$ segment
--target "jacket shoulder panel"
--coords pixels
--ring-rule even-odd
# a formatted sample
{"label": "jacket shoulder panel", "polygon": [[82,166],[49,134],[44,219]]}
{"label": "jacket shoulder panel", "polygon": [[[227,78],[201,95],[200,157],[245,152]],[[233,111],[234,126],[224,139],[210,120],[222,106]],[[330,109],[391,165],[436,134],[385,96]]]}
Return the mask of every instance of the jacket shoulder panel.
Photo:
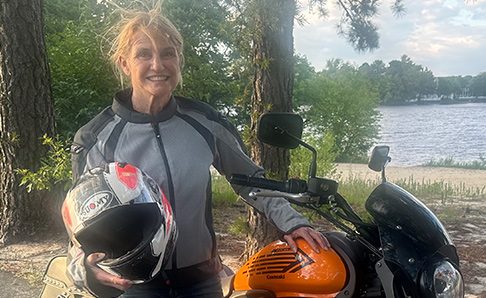
{"label": "jacket shoulder panel", "polygon": [[182,97],[177,96],[176,99],[178,104],[182,109],[199,113],[205,116],[208,120],[216,122],[222,126],[232,134],[234,138],[236,138],[241,148],[246,152],[246,147],[234,125],[222,114],[216,110],[209,104],[201,101],[188,98]]}
{"label": "jacket shoulder panel", "polygon": [[89,150],[96,142],[96,138],[101,131],[106,125],[108,123],[114,119],[114,114],[111,107],[107,107],[100,113],[83,126],[76,132],[73,143],[76,145],[82,146],[84,149]]}
{"label": "jacket shoulder panel", "polygon": [[102,131],[105,126],[114,119],[114,114],[111,107],[107,107],[100,113],[91,120],[85,125],[79,129],[75,135],[73,143],[71,146],[72,173],[75,181],[82,173],[86,165],[86,160],[88,152],[96,143],[98,134]]}

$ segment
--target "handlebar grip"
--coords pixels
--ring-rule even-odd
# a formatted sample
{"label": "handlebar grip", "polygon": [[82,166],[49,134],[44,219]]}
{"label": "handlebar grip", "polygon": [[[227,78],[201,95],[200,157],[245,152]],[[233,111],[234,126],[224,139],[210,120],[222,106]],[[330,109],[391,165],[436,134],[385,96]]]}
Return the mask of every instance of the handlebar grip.
{"label": "handlebar grip", "polygon": [[234,174],[229,179],[230,183],[244,186],[255,187],[265,189],[273,190],[290,193],[301,193],[307,191],[307,185],[304,180],[292,179],[288,180],[285,182],[263,178],[253,177],[246,175]]}

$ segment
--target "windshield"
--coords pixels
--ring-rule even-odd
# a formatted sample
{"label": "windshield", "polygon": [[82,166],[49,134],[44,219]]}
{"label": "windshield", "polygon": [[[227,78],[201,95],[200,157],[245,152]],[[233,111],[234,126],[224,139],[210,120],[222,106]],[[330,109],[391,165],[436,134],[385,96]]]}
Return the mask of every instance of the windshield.
{"label": "windshield", "polygon": [[458,263],[456,252],[451,239],[442,224],[432,212],[421,202],[411,194],[394,184],[386,182],[379,185],[370,195],[366,203],[366,209],[371,214],[379,228],[381,243],[385,260],[393,262],[409,273],[412,278],[417,276],[422,266],[429,258],[438,253],[450,258],[453,262]]}

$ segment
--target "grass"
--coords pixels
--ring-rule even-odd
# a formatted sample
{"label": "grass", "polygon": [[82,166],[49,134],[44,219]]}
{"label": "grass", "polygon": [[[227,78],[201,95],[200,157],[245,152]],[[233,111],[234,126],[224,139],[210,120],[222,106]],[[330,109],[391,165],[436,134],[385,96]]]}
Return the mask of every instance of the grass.
{"label": "grass", "polygon": [[42,271],[37,268],[31,264],[30,264],[28,269],[25,273],[21,274],[19,274],[19,276],[27,280],[30,285],[37,286],[41,286],[44,274],[44,271]]}
{"label": "grass", "polygon": [[[453,205],[455,200],[460,199],[470,201],[486,199],[486,185],[481,188],[477,187],[468,187],[464,182],[457,185],[452,185],[444,181],[416,180],[412,176],[407,179],[401,179],[393,182],[412,194],[420,200],[430,207],[434,206],[433,210],[439,218],[450,222],[457,220],[464,214],[463,205]],[[365,219],[369,217],[364,207],[366,200],[375,187],[378,185],[379,181],[370,179],[365,180],[355,177],[351,177],[341,183],[340,184],[339,192],[345,197],[356,212]]]}
{"label": "grass", "polygon": [[469,187],[463,182],[457,185],[452,185],[449,183],[442,181],[437,181],[433,182],[429,180],[424,179],[420,181],[415,180],[412,176],[407,179],[402,179],[394,182],[399,185],[416,196],[425,199],[433,197],[434,198],[441,198],[444,203],[453,198],[478,198],[485,197],[486,193],[486,186],[481,187]]}
{"label": "grass", "polygon": [[[417,180],[411,175],[408,179],[399,179],[392,182],[403,188],[417,197],[426,199],[429,198],[441,198],[445,199],[456,198],[482,198],[486,197],[486,185],[482,187],[469,187],[463,182],[457,185],[453,185],[444,181],[433,181],[425,179]],[[373,189],[378,185],[379,181],[371,179],[364,180],[357,177],[351,177],[341,182],[339,190],[341,194],[343,194],[351,205],[364,203],[363,198],[367,198]]]}
{"label": "grass", "polygon": [[217,208],[219,206],[230,206],[234,204],[238,199],[238,197],[225,178],[225,177],[218,175],[213,175],[212,179],[213,207]]}
{"label": "grass", "polygon": [[233,223],[229,225],[229,232],[234,235],[237,236],[242,236],[246,235],[249,231],[249,227],[248,223],[247,218],[246,216],[240,216],[236,218],[236,219]]}
{"label": "grass", "polygon": [[443,158],[436,160],[433,159],[428,162],[424,164],[424,166],[437,167],[447,167],[456,168],[471,169],[475,169],[486,170],[486,157],[485,157],[481,155],[478,160],[466,162],[462,162],[456,161],[451,157]]}
{"label": "grass", "polygon": [[[212,181],[213,199],[213,208],[217,208],[230,207],[234,205],[237,201],[238,197],[228,182],[223,176],[217,175],[213,175]],[[228,227],[228,232],[234,235],[239,236],[244,236],[249,230],[249,228],[246,216],[238,216]]]}
{"label": "grass", "polygon": [[[393,182],[411,193],[420,200],[429,203],[434,203],[439,202],[441,206],[438,211],[443,210],[442,214],[437,215],[441,218],[446,218],[451,219],[459,214],[458,211],[451,210],[451,206],[455,199],[480,200],[486,199],[486,185],[482,187],[469,187],[464,183],[457,185],[452,185],[444,181],[418,180],[411,176],[406,179],[401,179]],[[364,218],[369,218],[364,206],[369,195],[378,184],[379,180],[369,179],[364,180],[356,176],[352,176],[345,179],[340,179],[339,191],[358,214]],[[238,199],[238,198],[229,184],[222,176],[217,176],[213,178],[213,207],[218,209],[218,206],[232,206]],[[234,234],[245,232],[246,218],[240,218],[231,229]],[[306,212],[306,208],[299,208],[297,209],[313,221],[313,216],[311,212]]]}

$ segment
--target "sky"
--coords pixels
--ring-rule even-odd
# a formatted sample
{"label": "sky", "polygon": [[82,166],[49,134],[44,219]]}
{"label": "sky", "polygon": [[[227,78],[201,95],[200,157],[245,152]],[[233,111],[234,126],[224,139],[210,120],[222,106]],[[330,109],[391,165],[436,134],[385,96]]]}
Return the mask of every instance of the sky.
{"label": "sky", "polygon": [[294,39],[295,51],[299,54],[306,56],[310,63],[318,70],[322,70],[329,59],[341,59],[359,66],[365,62],[371,63],[376,60],[381,60],[385,63],[395,60],[400,60],[401,55],[406,55],[411,58],[414,63],[426,67],[432,71],[435,76],[471,75],[475,76],[482,72],[486,72],[486,0],[403,0],[406,11],[402,17],[393,16],[390,6],[393,0],[381,0],[378,15],[374,18],[380,37],[380,48],[370,52],[357,52],[343,37],[338,35],[336,26],[341,16],[341,12],[333,0],[328,0],[329,15],[324,19],[309,10],[306,3],[308,0],[300,0],[301,11],[307,22],[301,26],[296,22],[294,29]]}

